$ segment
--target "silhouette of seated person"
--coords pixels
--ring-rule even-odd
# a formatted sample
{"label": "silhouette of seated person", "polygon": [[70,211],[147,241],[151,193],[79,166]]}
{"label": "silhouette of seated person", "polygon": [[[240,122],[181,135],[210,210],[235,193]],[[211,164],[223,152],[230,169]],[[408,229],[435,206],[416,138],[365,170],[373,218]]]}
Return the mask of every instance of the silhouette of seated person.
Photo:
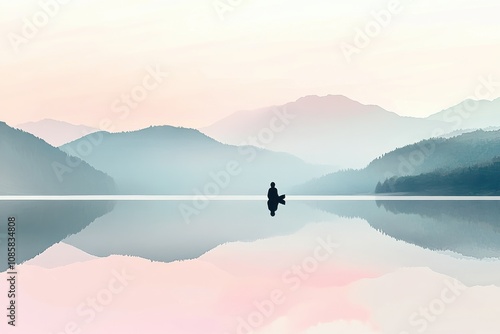
{"label": "silhouette of seated person", "polygon": [[285,195],[278,195],[278,190],[275,186],[274,182],[270,183],[271,187],[268,191],[267,197],[268,197],[267,205],[270,212],[271,216],[275,217],[275,212],[277,211],[279,204],[281,204],[285,205],[286,203],[284,199],[285,199]]}

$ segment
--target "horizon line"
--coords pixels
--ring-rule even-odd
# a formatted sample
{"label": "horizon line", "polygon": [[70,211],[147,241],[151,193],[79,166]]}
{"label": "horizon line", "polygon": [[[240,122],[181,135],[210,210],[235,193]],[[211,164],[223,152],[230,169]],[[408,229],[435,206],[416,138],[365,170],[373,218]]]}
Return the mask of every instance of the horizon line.
{"label": "horizon line", "polygon": [[[0,197],[0,202],[3,201],[194,201],[198,200],[219,201],[266,201],[268,196],[262,195],[213,195],[209,196],[199,195],[14,195],[12,196],[4,195]],[[353,195],[292,195],[286,197],[286,200],[293,201],[500,201],[500,196],[402,196]]]}

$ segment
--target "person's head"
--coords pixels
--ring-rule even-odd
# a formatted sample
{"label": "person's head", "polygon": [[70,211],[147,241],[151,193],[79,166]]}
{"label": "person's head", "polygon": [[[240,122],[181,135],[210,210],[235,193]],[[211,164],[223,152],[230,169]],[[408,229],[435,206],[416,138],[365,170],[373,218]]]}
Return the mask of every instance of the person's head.
{"label": "person's head", "polygon": [[275,187],[275,183],[273,182],[272,181],[270,185],[272,189],[273,188]]}

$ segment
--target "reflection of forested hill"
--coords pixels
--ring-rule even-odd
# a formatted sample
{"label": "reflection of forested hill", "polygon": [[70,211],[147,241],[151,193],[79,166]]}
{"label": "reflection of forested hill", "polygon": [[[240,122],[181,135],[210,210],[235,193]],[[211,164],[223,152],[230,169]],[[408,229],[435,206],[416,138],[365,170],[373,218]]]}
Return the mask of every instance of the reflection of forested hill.
{"label": "reflection of forested hill", "polygon": [[496,227],[500,230],[500,202],[496,201],[377,201],[377,205],[388,210],[392,213],[399,214],[417,214],[423,217],[436,218],[449,217],[460,222],[474,223],[481,222]]}
{"label": "reflection of forested hill", "polygon": [[[112,210],[114,204],[110,202],[77,202],[69,201],[65,202],[46,201],[42,202],[0,202],[0,258],[5,259],[7,230],[6,226],[8,217],[13,215],[16,219],[17,262],[21,263],[30,259],[41,253],[54,244],[59,242],[68,236],[76,233],[82,230],[97,218],[104,215]],[[1,262],[0,270],[6,270],[6,261]]]}
{"label": "reflection of forested hill", "polygon": [[500,223],[498,218],[500,214],[500,203],[493,201],[398,201],[358,202],[351,201],[347,202],[323,202],[313,203],[314,207],[345,217],[356,217],[364,219],[375,229],[396,239],[404,241],[432,250],[451,250],[465,255],[479,258],[500,256]]}

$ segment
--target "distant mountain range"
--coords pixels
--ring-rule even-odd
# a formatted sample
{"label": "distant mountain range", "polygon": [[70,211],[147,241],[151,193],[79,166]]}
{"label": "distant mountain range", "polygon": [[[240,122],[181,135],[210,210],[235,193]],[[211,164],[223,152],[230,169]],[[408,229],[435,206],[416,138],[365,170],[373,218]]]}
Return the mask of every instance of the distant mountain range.
{"label": "distant mountain range", "polygon": [[55,147],[60,146],[84,136],[99,131],[97,129],[82,125],[75,125],[65,122],[47,119],[35,122],[30,122],[17,125],[16,128],[20,129],[46,141],[48,143]]}
{"label": "distant mountain range", "polygon": [[[266,192],[270,182],[274,181],[282,192],[311,178],[323,175],[334,170],[330,167],[310,165],[288,154],[274,152],[249,146],[240,147],[222,144],[196,130],[166,126],[148,128],[134,132],[114,133],[100,132],[80,139],[62,146],[62,150],[71,155],[80,157],[96,168],[112,176],[116,182],[119,194],[261,194]],[[102,139],[98,144],[92,146],[92,136],[98,136]],[[91,148],[80,152],[82,147]]]}
{"label": "distant mountain range", "polygon": [[324,97],[308,96],[286,105],[251,111],[238,112],[208,127],[199,130],[222,142],[237,145],[247,141],[252,137],[261,139],[253,140],[263,147],[273,150],[287,152],[312,163],[327,164],[344,168],[363,168],[372,160],[389,151],[399,147],[432,137],[438,128],[446,132],[451,131],[451,124],[441,120],[403,117],[373,105],[364,105],[343,96],[329,96]]}
{"label": "distant mountain range", "polygon": [[492,101],[484,100],[477,101],[468,99],[457,105],[430,116],[426,119],[434,121],[442,121],[451,125],[453,129],[457,130],[464,129],[485,129],[491,127],[496,127],[500,126],[500,98]]}
{"label": "distant mountain range", "polygon": [[83,161],[77,158],[71,158],[66,154],[33,135],[10,127],[6,123],[0,122],[0,194],[5,195],[65,195],[88,194],[109,194],[114,192],[114,182],[109,176],[93,168]]}
{"label": "distant mountain range", "polygon": [[[490,162],[500,154],[496,131],[476,131],[477,128],[496,130],[500,125],[500,99],[492,101],[467,101],[424,119],[400,116],[376,106],[362,104],[342,96],[324,96],[308,96],[286,105],[236,113],[200,131],[169,126],[153,127],[133,132],[119,133],[96,132],[92,128],[51,120],[22,124],[21,127],[54,145],[66,143],[59,147],[69,155],[79,158],[72,163],[78,168],[68,166],[67,157],[46,148],[36,151],[37,160],[48,160],[42,167],[58,165],[59,174],[63,173],[68,180],[62,185],[50,186],[52,181],[33,181],[37,178],[45,180],[44,171],[22,172],[34,167],[20,166],[7,170],[14,177],[3,180],[3,188],[8,192],[40,192],[42,188],[61,193],[80,191],[92,193],[110,192],[112,180],[98,171],[108,173],[116,182],[121,194],[164,194],[223,193],[260,194],[272,179],[284,190],[304,194],[360,194],[373,193],[378,182],[382,185],[387,179],[453,170]],[[31,152],[35,149],[29,146],[7,152],[12,156],[22,151]],[[20,161],[29,160],[28,155],[21,155]],[[353,168],[334,173],[340,167]],[[18,145],[10,138],[10,147]],[[81,184],[86,178],[88,174],[89,184]],[[98,174],[107,181],[100,183]],[[91,169],[82,159],[98,170]],[[50,155],[59,154],[58,159]]]}
{"label": "distant mountain range", "polygon": [[[425,118],[403,117],[373,105],[364,105],[343,96],[307,96],[288,104],[249,111],[237,112],[200,131],[221,142],[232,145],[250,145],[275,151],[289,153],[307,162],[338,167],[338,169],[353,168],[364,168],[369,162],[385,153],[400,147],[433,137],[447,137],[480,129],[500,127],[500,99],[492,101],[477,101],[469,100]],[[89,127],[47,119],[42,121],[21,124],[18,127],[43,139],[54,146],[60,146],[99,130]]]}
{"label": "distant mountain range", "polygon": [[[490,164],[493,159],[500,156],[500,131],[486,131],[481,130],[450,138],[436,138],[427,140],[395,150],[386,154],[370,163],[365,169],[340,171],[308,182],[294,190],[295,193],[306,194],[373,194],[378,182],[385,182],[388,178],[394,181],[384,183],[385,191],[399,177],[419,175],[425,173],[438,173],[442,175],[460,169],[468,168],[480,164]],[[431,188],[419,187],[421,193],[427,193]],[[448,194],[457,192],[462,193],[456,189],[448,189]],[[414,180],[414,178],[404,178],[400,180]],[[478,173],[484,172],[478,169]],[[421,180],[425,179],[422,175]]]}

